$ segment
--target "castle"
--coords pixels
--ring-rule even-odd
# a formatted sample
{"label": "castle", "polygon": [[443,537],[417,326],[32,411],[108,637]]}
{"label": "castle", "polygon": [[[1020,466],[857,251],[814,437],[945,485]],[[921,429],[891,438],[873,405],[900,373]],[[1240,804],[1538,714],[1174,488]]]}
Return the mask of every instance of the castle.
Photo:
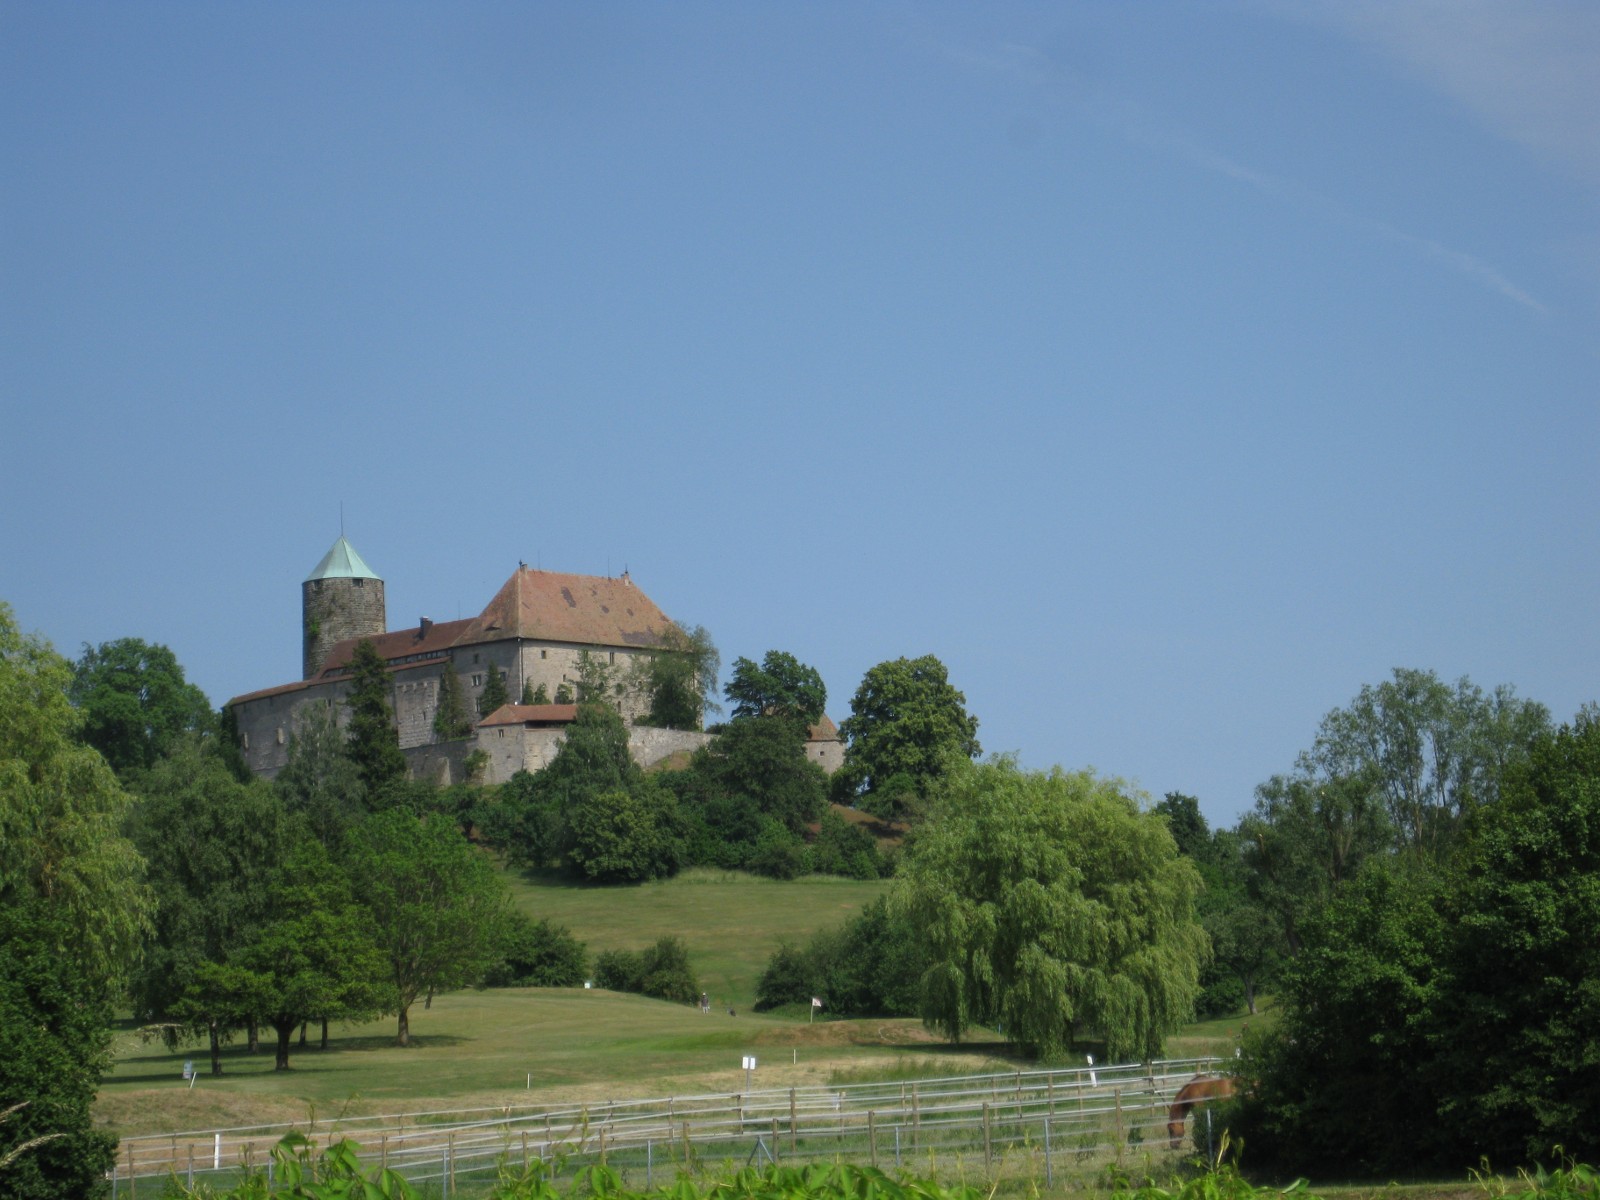
{"label": "castle", "polygon": [[[554,697],[576,689],[582,654],[603,664],[614,679],[625,678],[637,663],[662,649],[675,625],[624,573],[618,578],[555,573],[519,566],[478,616],[444,623],[422,617],[414,628],[388,632],[384,583],[341,534],[302,585],[302,680],[237,696],[229,701],[244,759],[255,775],[272,777],[286,764],[289,742],[305,713],[318,706],[344,724],[352,656],[359,641],[370,639],[388,666],[399,742],[412,776],[445,783],[466,781],[469,758],[476,757],[480,782],[502,783],[519,770],[538,771],[552,759],[577,711],[573,704],[507,704],[482,717],[467,739],[441,740],[434,728],[444,674],[456,670],[466,711],[475,715],[492,666],[503,676],[509,697],[539,693]],[[644,767],[707,742],[709,734],[638,725],[647,701],[634,692],[615,698],[630,732],[630,750]],[[826,716],[811,732],[807,755],[830,771],[838,766],[842,750],[833,723]]]}

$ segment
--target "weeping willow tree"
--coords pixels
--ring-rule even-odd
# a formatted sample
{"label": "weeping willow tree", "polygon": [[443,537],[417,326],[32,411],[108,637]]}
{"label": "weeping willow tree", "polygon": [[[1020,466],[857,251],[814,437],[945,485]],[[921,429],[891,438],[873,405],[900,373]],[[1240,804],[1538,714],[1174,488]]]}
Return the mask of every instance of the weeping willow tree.
{"label": "weeping willow tree", "polygon": [[1179,853],[1162,819],[1141,811],[1119,783],[1084,772],[1027,773],[1005,759],[980,765],[961,765],[947,781],[933,813],[910,847],[897,883],[897,900],[916,920],[931,965],[922,978],[922,1013],[925,1023],[957,1041],[971,1024],[998,1024],[1023,1052],[1042,1059],[1060,1058],[1080,1031],[1099,1035],[1112,1059],[1158,1057],[1164,1036],[1189,1019],[1209,943],[1193,914],[1199,874]]}

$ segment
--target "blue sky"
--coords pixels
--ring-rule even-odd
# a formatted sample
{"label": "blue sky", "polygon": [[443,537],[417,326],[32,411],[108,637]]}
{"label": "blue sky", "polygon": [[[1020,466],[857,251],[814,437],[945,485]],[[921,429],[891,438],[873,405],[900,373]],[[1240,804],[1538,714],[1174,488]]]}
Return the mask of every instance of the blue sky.
{"label": "blue sky", "polygon": [[386,580],[391,627],[476,613],[517,565],[633,577],[670,615],[709,628],[727,661],[781,647],[820,668],[837,718],[869,666],[900,655],[937,654],[979,718],[983,747],[1198,795],[1212,821],[1230,823],[1311,738],[1320,716],[1400,665],[1515,687],[1564,719],[1600,693],[1600,486],[1600,9],[1588,3],[1338,2],[715,5],[5,3],[0,28],[0,598],[65,653],[121,635],[168,643],[212,701],[298,677],[298,586],[341,529]]}

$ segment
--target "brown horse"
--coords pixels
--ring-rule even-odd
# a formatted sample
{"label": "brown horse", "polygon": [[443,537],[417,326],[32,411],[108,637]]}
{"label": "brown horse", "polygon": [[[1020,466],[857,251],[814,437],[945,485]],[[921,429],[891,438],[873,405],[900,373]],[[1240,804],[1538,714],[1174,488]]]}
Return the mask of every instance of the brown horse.
{"label": "brown horse", "polygon": [[1171,1149],[1180,1149],[1185,1128],[1186,1119],[1191,1108],[1206,1101],[1231,1097],[1235,1094],[1235,1082],[1233,1077],[1201,1074],[1196,1076],[1179,1089],[1170,1110],[1168,1127]]}

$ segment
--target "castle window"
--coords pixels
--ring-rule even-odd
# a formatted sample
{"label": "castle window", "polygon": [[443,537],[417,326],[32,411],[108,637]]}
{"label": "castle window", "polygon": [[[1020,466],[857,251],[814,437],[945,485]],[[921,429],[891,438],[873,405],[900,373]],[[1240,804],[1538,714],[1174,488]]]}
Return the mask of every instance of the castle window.
{"label": "castle window", "polygon": [[615,653],[615,651],[608,652],[608,662],[614,664],[615,662]]}
{"label": "castle window", "polygon": [[242,748],[247,751],[249,750],[249,736],[248,732],[242,733]]}
{"label": "castle window", "polygon": [[540,655],[540,659],[547,659],[547,650],[541,648]]}
{"label": "castle window", "polygon": [[480,674],[475,674],[471,676],[471,682],[472,686],[482,686],[484,682],[484,675]]}
{"label": "castle window", "polygon": [[285,744],[285,735],[283,727],[278,727],[276,731],[276,738],[277,744],[281,745]]}
{"label": "castle window", "polygon": [[364,579],[358,577],[352,580],[355,587],[364,587]]}

